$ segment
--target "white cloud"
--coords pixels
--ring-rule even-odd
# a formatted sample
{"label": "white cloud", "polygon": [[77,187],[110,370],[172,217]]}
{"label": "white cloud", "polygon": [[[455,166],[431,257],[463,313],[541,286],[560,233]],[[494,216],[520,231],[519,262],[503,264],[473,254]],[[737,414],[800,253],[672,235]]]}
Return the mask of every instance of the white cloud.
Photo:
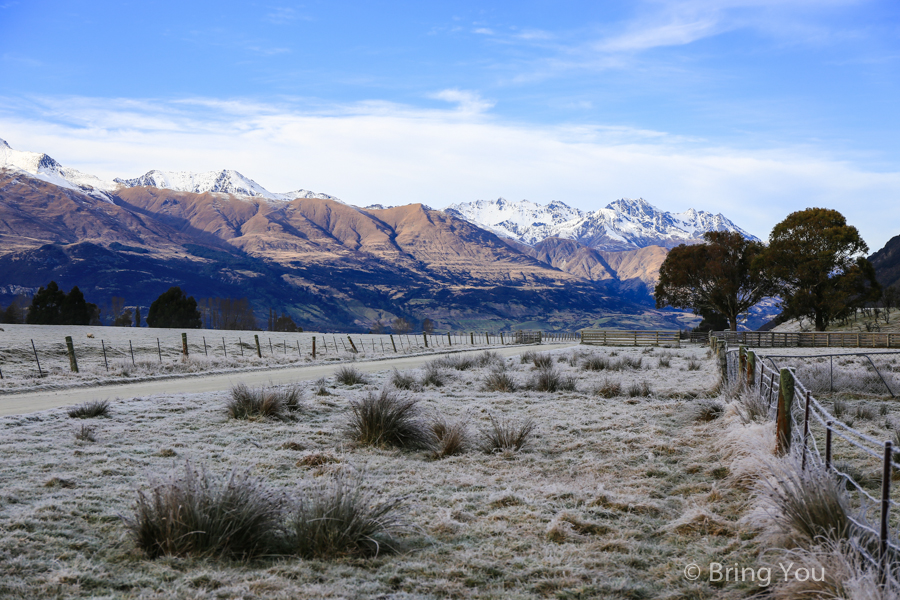
{"label": "white cloud", "polygon": [[[896,213],[895,200],[900,194],[900,172],[875,173],[809,148],[777,148],[757,152],[705,145],[701,141],[681,139],[659,132],[595,126],[541,127],[498,121],[481,112],[422,110],[377,101],[302,111],[294,105],[260,104],[243,100],[225,101],[197,98],[175,101],[44,98],[25,101],[5,98],[0,103],[0,136],[14,148],[48,153],[63,164],[104,178],[133,177],[151,169],[199,171],[232,167],[275,192],[303,188],[332,194],[357,205],[423,202],[439,208],[450,203],[499,196],[545,202],[556,199],[584,209],[597,209],[620,197],[642,197],[665,210],[680,211],[689,207],[722,213],[761,238],[767,236],[772,226],[793,211],[817,205],[838,209],[859,229],[874,251],[898,231],[886,216]],[[434,96],[460,104],[484,102],[473,92],[447,89]]]}
{"label": "white cloud", "polygon": [[478,93],[470,91],[453,88],[454,89],[446,89],[429,95],[431,98],[457,104],[459,111],[466,113],[479,113],[487,111],[494,106],[494,103],[482,99]]}

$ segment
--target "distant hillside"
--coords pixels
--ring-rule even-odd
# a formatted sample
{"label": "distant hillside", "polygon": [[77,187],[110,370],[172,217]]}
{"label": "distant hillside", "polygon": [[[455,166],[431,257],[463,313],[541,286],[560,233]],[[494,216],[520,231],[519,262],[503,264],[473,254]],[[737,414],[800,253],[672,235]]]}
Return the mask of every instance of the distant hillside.
{"label": "distant hillside", "polygon": [[890,239],[882,249],[869,256],[869,260],[874,266],[878,280],[883,287],[896,287],[900,288],[900,234]]}

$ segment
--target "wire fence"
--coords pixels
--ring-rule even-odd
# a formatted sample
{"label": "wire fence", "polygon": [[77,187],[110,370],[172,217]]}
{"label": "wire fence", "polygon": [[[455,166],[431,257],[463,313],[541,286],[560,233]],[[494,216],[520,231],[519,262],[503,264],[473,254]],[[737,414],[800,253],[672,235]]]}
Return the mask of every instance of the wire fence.
{"label": "wire fence", "polygon": [[[892,441],[875,439],[832,414],[812,392],[795,366],[781,366],[773,359],[786,357],[761,356],[751,350],[722,348],[725,354],[725,376],[729,382],[740,386],[763,399],[767,404],[769,411],[768,417],[775,420],[780,445],[800,450],[803,470],[811,462],[816,462],[839,477],[853,493],[858,504],[858,516],[847,515],[854,526],[868,538],[868,543],[856,541],[856,551],[878,569],[884,582],[886,577],[893,577],[892,566],[900,555],[900,547],[891,531],[891,514],[897,515],[897,489],[892,490],[893,471],[900,468]],[[841,456],[878,461],[880,468],[880,481],[864,480],[848,466],[836,460],[838,452]],[[880,487],[880,493],[870,489],[874,482]]]}

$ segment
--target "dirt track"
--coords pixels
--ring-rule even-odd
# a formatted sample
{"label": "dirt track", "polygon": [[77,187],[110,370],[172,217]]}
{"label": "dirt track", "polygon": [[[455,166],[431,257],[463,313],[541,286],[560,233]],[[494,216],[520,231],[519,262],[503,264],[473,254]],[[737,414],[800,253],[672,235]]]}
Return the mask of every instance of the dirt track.
{"label": "dirt track", "polygon": [[[347,362],[329,364],[236,373],[173,378],[157,381],[131,383],[61,390],[4,395],[0,399],[0,416],[24,414],[106,398],[127,398],[159,394],[208,392],[228,389],[239,381],[252,386],[314,380],[331,375]],[[434,359],[438,355],[431,354],[422,356],[405,357],[353,363],[359,371],[371,373],[396,368],[401,370],[417,367]],[[492,349],[504,356],[512,356],[531,350],[544,350],[568,347],[576,344],[566,343],[537,346],[520,346]],[[484,350],[465,352],[476,354]]]}

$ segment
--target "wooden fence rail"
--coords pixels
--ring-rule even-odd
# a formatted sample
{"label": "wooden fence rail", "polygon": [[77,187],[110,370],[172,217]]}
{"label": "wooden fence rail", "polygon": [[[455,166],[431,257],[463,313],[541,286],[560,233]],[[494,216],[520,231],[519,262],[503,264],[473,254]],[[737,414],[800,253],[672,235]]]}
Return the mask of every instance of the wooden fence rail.
{"label": "wooden fence rail", "polygon": [[623,330],[603,329],[589,330],[581,331],[581,343],[592,345],[629,345],[633,346],[652,345],[665,345],[680,346],[680,331],[676,330]]}
{"label": "wooden fence rail", "polygon": [[861,348],[900,348],[900,333],[882,333],[874,332],[870,333],[824,332],[746,332],[720,331],[711,335],[730,344],[737,344],[755,347],[830,347]]}

